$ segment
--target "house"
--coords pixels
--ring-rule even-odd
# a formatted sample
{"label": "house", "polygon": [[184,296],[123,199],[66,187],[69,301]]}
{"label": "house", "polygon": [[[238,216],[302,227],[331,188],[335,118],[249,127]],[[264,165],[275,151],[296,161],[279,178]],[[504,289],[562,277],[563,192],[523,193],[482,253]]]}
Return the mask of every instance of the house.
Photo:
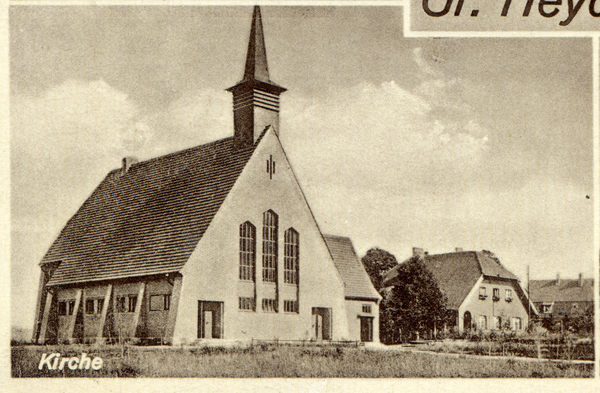
{"label": "house", "polygon": [[255,6],[243,79],[229,90],[233,95],[234,130],[231,137],[142,162],[128,157],[123,159],[121,168],[111,171],[65,226],[42,260],[33,339],[37,342],[85,342],[132,338],[173,343],[192,343],[201,340],[223,339],[241,341],[255,339],[278,340],[377,340],[378,296],[358,263],[349,239],[322,235],[279,140],[279,97],[286,89],[272,82],[269,75],[260,9]]}
{"label": "house", "polygon": [[[419,256],[436,281],[440,289],[447,296],[447,308],[456,315],[456,325],[460,332],[472,330],[492,330],[509,329],[516,332],[522,332],[526,327],[529,321],[529,315],[535,313],[517,277],[505,268],[494,254],[488,251],[464,251],[458,247],[455,252],[434,255],[430,255],[421,248],[413,248],[413,256]],[[397,283],[399,265],[385,274],[384,285],[389,286]]]}
{"label": "house", "polygon": [[576,318],[585,314],[593,309],[594,303],[593,299],[594,289],[593,278],[584,279],[583,274],[579,274],[579,279],[562,279],[558,273],[555,280],[530,280],[529,287],[530,297],[541,318],[552,318],[560,320],[566,317],[571,318]]}

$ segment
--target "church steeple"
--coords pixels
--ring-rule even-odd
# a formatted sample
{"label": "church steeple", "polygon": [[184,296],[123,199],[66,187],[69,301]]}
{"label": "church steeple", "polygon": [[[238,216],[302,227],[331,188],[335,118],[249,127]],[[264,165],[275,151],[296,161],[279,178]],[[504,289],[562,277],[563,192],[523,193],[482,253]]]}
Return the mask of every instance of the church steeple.
{"label": "church steeple", "polygon": [[253,15],[243,80],[227,90],[233,94],[234,128],[234,144],[236,148],[251,146],[256,142],[262,132],[270,124],[278,131],[279,127],[279,95],[287,89],[272,82],[269,77],[268,67],[260,7],[255,5]]}

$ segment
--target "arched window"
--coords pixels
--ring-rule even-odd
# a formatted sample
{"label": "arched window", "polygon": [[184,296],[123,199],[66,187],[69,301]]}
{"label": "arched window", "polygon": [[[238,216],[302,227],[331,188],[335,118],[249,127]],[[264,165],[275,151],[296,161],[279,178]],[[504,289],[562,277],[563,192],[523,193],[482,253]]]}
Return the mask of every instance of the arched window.
{"label": "arched window", "polygon": [[277,276],[278,236],[278,218],[277,214],[270,210],[263,214],[263,254],[262,258],[263,264],[263,269],[262,273],[264,282],[277,282]]}
{"label": "arched window", "polygon": [[255,226],[248,222],[246,222],[240,225],[240,253],[239,276],[240,280],[249,281],[255,281],[255,276],[256,232]]}
{"label": "arched window", "polygon": [[299,235],[297,231],[290,227],[285,233],[284,239],[285,243],[284,260],[284,283],[289,284],[298,284],[299,280]]}

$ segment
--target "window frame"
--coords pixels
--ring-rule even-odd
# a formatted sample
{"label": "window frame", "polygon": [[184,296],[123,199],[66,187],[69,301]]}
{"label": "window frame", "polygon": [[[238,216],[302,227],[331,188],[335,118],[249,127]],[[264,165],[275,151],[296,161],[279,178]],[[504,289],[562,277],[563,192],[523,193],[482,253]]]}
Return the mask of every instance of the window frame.
{"label": "window frame", "polygon": [[57,307],[57,311],[59,316],[67,316],[68,308],[67,304],[69,303],[66,301],[59,301]]}
{"label": "window frame", "polygon": [[262,302],[262,311],[268,313],[276,313],[278,312],[277,308],[277,299],[271,298],[263,298],[261,304]]}
{"label": "window frame", "polygon": [[505,289],[505,301],[510,302],[513,300],[512,291],[512,289]]}
{"label": "window frame", "polygon": [[239,264],[239,279],[243,281],[256,282],[256,228],[249,220],[240,225],[239,250],[240,257]]}
{"label": "window frame", "polygon": [[487,330],[488,328],[488,326],[487,315],[480,315],[479,318],[478,324],[479,324],[478,328],[481,330]]}
{"label": "window frame", "polygon": [[284,284],[293,285],[299,285],[299,233],[293,228],[288,228],[284,234]]}
{"label": "window frame", "polygon": [[479,299],[481,300],[485,300],[487,297],[487,287],[483,286],[480,286],[479,291]]}
{"label": "window frame", "polygon": [[293,313],[298,314],[299,312],[298,301],[296,300],[284,300],[284,313]]}
{"label": "window frame", "polygon": [[492,300],[495,301],[499,301],[500,299],[500,288],[493,288],[493,293]]}
{"label": "window frame", "polygon": [[[96,308],[95,299],[91,298],[86,298],[85,301],[85,306],[84,311],[85,315],[95,315],[96,313]],[[91,308],[90,306],[91,304]]]}
{"label": "window frame", "polygon": [[241,311],[250,312],[254,312],[255,310],[255,299],[252,297],[241,297],[241,296],[237,298],[239,302],[238,305],[238,310]]}
{"label": "window frame", "polygon": [[135,311],[137,304],[137,295],[130,295],[128,296],[127,309],[128,311],[126,312],[135,312]]}
{"label": "window frame", "polygon": [[262,253],[262,281],[264,282],[277,283],[278,279],[278,216],[274,211],[269,210],[263,213],[263,230]]}

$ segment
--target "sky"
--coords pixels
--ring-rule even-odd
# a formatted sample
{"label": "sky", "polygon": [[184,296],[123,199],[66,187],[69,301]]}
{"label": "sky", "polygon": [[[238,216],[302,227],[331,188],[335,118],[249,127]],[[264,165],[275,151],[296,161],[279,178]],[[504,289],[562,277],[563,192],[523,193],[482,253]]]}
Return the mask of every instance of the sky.
{"label": "sky", "polygon": [[[384,248],[401,261],[411,256],[412,247],[421,247],[433,254],[453,251],[456,246],[468,250],[490,250],[525,283],[529,266],[531,279],[574,278],[580,273],[592,278],[597,256],[593,244],[592,42],[590,38],[497,38],[418,39],[402,37],[402,7],[261,7],[271,80],[288,89],[281,97],[280,138],[322,232],[351,237],[360,257],[371,247]],[[9,9],[10,102],[11,276],[12,325],[32,327],[39,276],[38,264],[63,227],[109,171],[120,166],[122,157],[132,155],[144,160],[230,136],[233,132],[232,96],[224,90],[242,79],[252,7],[177,7],[14,6]]]}

